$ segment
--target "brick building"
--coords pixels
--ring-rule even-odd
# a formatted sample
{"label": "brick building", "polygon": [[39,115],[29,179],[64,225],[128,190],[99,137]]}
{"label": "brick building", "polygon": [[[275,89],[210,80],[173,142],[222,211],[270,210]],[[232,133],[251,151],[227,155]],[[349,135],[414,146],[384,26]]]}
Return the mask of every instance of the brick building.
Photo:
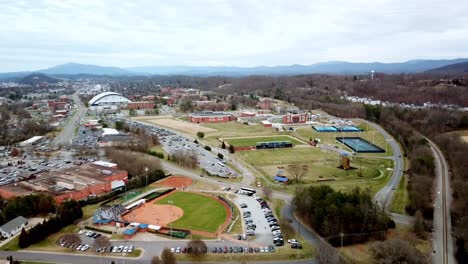
{"label": "brick building", "polygon": [[307,119],[307,113],[303,113],[299,114],[287,114],[283,116],[282,121],[283,119],[283,124],[293,124],[306,123]]}
{"label": "brick building", "polygon": [[138,110],[143,109],[154,109],[155,103],[151,101],[141,101],[137,102],[132,102],[128,103],[127,108],[130,109]]}
{"label": "brick building", "polygon": [[271,100],[267,99],[264,100],[257,103],[257,107],[261,108],[259,109],[267,110],[271,109],[273,104],[275,103]]}
{"label": "brick building", "polygon": [[235,118],[232,114],[221,112],[198,112],[194,113],[189,113],[189,118],[190,122],[197,123],[214,123],[229,122],[235,120]]}
{"label": "brick building", "polygon": [[0,186],[0,196],[5,199],[9,199],[18,196],[22,196],[34,193],[44,193],[52,196],[58,204],[68,199],[80,200],[86,198],[104,194],[112,191],[112,186],[121,186],[117,183],[128,180],[128,172],[114,168],[102,166],[90,163],[80,166],[75,166],[55,171],[39,173],[36,174],[28,180]]}

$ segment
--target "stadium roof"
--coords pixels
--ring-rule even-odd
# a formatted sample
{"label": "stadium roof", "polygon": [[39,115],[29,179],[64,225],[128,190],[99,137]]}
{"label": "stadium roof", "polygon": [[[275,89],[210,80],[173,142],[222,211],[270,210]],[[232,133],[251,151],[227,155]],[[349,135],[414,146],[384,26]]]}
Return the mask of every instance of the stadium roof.
{"label": "stadium roof", "polygon": [[114,92],[103,92],[93,97],[88,103],[90,105],[94,105],[100,100],[106,97],[111,96],[119,96],[125,99],[129,102],[131,102],[132,101],[125,97],[121,94]]}

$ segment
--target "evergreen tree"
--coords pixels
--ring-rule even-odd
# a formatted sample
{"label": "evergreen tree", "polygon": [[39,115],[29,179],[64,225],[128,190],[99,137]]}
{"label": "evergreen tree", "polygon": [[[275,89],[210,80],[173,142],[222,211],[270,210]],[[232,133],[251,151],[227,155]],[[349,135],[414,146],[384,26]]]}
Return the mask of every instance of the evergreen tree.
{"label": "evergreen tree", "polygon": [[20,248],[25,248],[29,246],[30,244],[30,239],[28,234],[24,228],[22,228],[19,238],[19,240],[18,244]]}

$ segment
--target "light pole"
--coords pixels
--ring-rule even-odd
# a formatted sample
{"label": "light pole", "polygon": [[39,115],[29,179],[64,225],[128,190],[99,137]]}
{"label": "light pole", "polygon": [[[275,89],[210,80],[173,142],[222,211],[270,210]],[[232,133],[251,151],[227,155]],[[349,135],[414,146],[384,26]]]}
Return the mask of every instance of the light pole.
{"label": "light pole", "polygon": [[146,187],[145,190],[147,188],[148,184],[148,167],[144,167],[146,168],[143,170],[145,170],[146,182]]}

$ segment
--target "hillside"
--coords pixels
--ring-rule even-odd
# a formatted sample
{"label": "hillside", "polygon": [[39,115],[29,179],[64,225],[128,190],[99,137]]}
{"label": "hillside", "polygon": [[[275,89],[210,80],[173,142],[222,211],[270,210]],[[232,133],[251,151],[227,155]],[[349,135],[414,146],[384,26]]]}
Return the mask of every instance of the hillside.
{"label": "hillside", "polygon": [[69,75],[82,74],[103,75],[134,75],[135,73],[116,67],[112,67],[92,65],[85,64],[71,63],[59,65],[47,69],[41,70],[39,72],[48,74],[57,75]]}
{"label": "hillside", "polygon": [[468,73],[468,62],[461,62],[463,63],[458,63],[452,64],[430,70],[426,72],[432,73],[447,74],[463,74]]}
{"label": "hillside", "polygon": [[40,73],[34,73],[21,78],[18,82],[18,83],[23,84],[27,84],[35,86],[36,85],[44,83],[56,83],[60,81],[59,79],[53,78],[44,74]]}

